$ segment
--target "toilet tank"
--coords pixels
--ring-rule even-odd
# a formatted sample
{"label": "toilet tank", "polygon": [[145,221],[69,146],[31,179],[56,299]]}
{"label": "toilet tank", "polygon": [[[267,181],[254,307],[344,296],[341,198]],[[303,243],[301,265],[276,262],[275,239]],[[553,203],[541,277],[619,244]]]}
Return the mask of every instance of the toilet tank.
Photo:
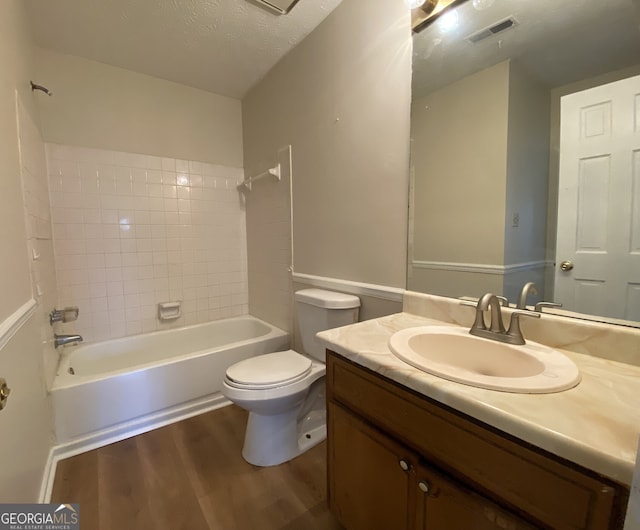
{"label": "toilet tank", "polygon": [[300,290],[295,293],[296,311],[304,352],[313,357],[323,362],[325,361],[325,348],[316,340],[315,336],[318,332],[358,322],[360,300],[357,296],[326,290],[312,288]]}

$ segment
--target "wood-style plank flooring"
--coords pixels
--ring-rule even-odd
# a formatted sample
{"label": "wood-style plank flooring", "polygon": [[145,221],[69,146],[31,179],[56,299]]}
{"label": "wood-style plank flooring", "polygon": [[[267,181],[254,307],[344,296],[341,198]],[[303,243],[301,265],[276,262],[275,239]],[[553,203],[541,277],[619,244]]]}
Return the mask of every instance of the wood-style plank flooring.
{"label": "wood-style plank flooring", "polygon": [[51,503],[80,503],[81,528],[93,530],[161,529],[174,530],[337,530],[342,528],[328,511],[326,500],[326,441],[297,458],[279,466],[264,468],[249,465],[241,456],[247,413],[235,404],[61,461],[57,467]]}

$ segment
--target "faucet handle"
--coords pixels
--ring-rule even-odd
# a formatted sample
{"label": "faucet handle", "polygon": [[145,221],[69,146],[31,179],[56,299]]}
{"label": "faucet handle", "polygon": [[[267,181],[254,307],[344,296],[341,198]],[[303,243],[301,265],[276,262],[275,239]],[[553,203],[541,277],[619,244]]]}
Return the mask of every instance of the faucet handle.
{"label": "faucet handle", "polygon": [[79,308],[76,306],[72,306],[70,307],[66,307],[62,309],[53,309],[49,314],[49,318],[50,326],[57,322],[71,322],[77,320],[79,313]]}
{"label": "faucet handle", "polygon": [[524,345],[526,342],[522,334],[520,326],[520,317],[523,316],[533,318],[540,318],[540,314],[533,312],[524,310],[522,311],[514,311],[511,315],[510,323],[508,331],[507,330],[506,335],[510,337],[509,343],[519,345]]}
{"label": "faucet handle", "polygon": [[505,296],[496,295],[496,297],[499,301],[502,307],[509,307],[509,302],[507,297]]}
{"label": "faucet handle", "polygon": [[536,303],[535,306],[534,310],[539,313],[542,313],[542,308],[545,307],[562,307],[562,304],[553,302],[539,301],[541,302]]}

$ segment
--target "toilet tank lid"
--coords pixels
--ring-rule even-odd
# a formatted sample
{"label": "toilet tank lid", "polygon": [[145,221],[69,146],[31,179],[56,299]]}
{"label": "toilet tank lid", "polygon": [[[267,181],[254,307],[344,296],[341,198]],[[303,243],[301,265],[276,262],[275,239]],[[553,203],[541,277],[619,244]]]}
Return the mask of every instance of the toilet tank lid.
{"label": "toilet tank lid", "polygon": [[360,300],[357,296],[333,291],[329,291],[321,289],[311,288],[297,291],[294,296],[296,301],[312,305],[323,308],[332,309],[345,309],[360,307]]}

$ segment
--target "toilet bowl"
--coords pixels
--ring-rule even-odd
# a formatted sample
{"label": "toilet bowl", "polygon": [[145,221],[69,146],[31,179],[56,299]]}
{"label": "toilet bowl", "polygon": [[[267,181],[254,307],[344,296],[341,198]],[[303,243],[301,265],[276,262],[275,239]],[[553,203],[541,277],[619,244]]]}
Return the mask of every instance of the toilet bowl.
{"label": "toilet bowl", "polygon": [[[248,359],[230,367],[223,383],[223,394],[234,403],[250,412],[242,455],[249,463],[260,466],[270,466],[279,464],[289,460],[309,449],[326,438],[326,416],[324,398],[324,385],[325,365],[291,350],[263,355]],[[290,361],[295,368],[279,380],[273,377],[267,378],[261,377],[266,372],[256,373],[259,382],[248,382],[248,376],[239,380],[233,377],[240,369],[250,372],[254,368],[264,368],[271,363],[278,364],[284,360]]]}
{"label": "toilet bowl", "polygon": [[296,292],[295,296],[303,347],[308,354],[289,350],[265,354],[244,360],[229,367],[225,375],[222,392],[227,398],[249,412],[242,455],[247,462],[259,466],[271,466],[280,464],[294,458],[324,440],[326,436],[325,372],[326,373],[324,348],[315,340],[315,334],[322,330],[357,322],[359,303],[358,297],[317,289],[306,289]]}

